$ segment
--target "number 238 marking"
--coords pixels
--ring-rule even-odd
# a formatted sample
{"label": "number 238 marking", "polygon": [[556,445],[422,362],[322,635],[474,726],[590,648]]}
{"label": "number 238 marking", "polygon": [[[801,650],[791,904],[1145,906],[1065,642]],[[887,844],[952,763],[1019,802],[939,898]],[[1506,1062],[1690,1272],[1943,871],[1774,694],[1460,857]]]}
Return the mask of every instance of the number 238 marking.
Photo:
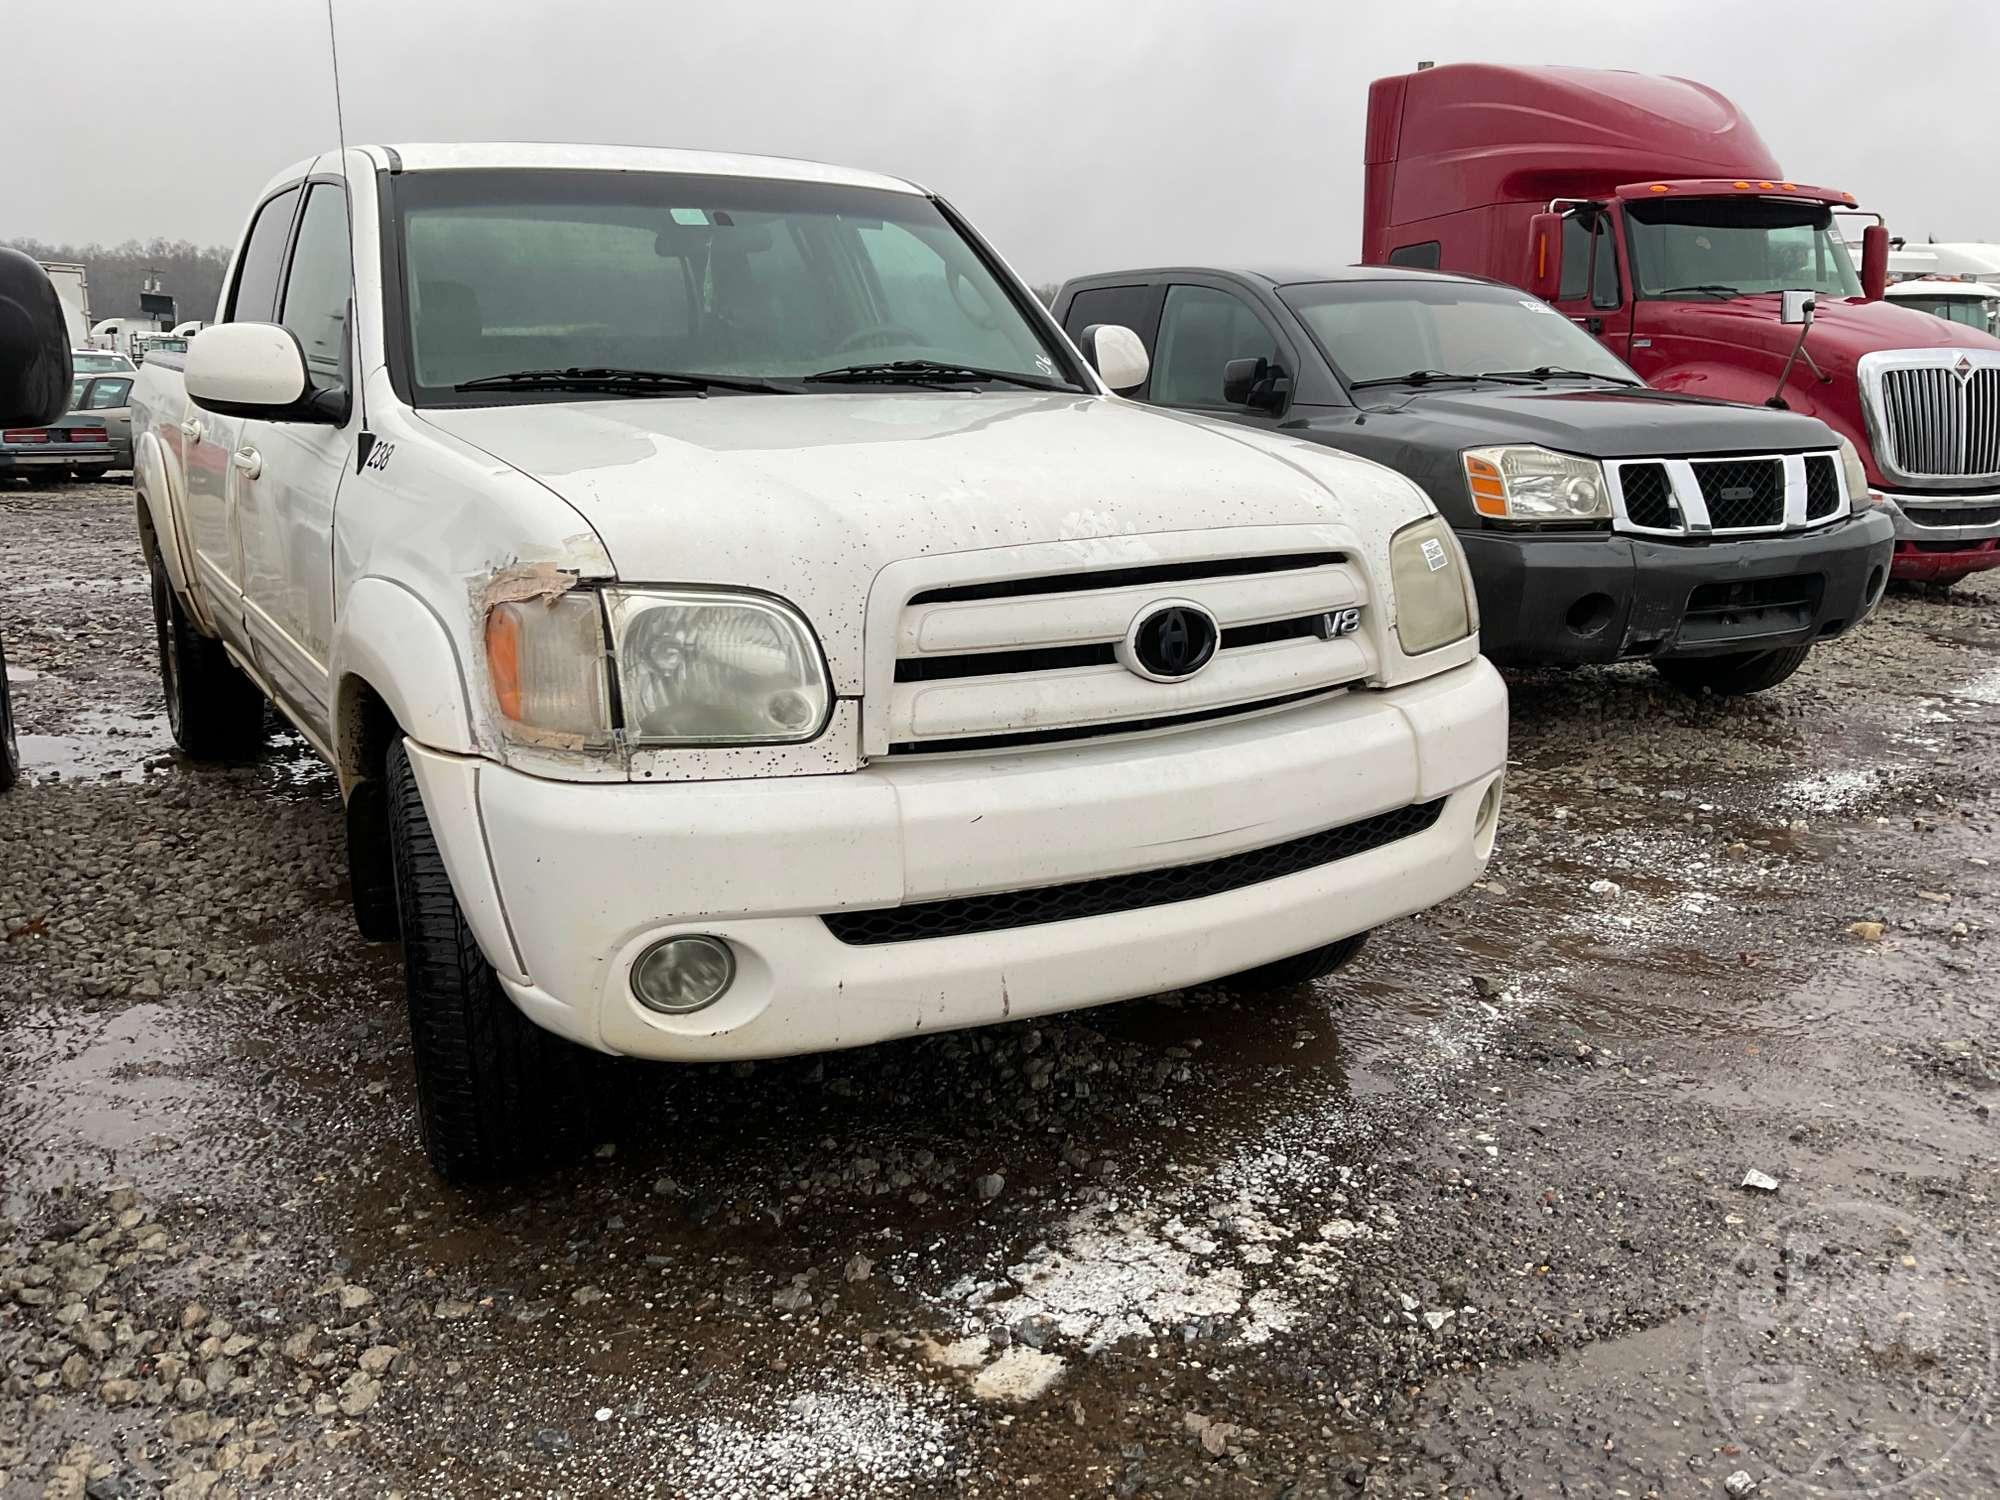
{"label": "number 238 marking", "polygon": [[395,451],[395,443],[378,441],[373,447],[363,466],[365,469],[380,471],[386,469]]}

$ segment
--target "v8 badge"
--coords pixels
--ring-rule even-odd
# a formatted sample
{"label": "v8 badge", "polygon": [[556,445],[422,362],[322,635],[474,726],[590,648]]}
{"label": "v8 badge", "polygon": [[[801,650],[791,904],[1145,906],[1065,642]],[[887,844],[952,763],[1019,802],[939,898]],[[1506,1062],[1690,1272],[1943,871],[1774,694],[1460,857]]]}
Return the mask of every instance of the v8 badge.
{"label": "v8 badge", "polygon": [[1332,640],[1351,634],[1359,628],[1361,620],[1361,611],[1359,607],[1349,607],[1323,613],[1317,623],[1316,633],[1322,640]]}

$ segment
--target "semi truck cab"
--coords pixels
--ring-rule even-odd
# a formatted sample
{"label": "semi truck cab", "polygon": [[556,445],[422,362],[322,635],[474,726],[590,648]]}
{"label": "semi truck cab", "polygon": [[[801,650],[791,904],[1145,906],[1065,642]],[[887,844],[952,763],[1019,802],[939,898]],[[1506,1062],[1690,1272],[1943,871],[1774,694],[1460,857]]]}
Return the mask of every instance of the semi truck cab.
{"label": "semi truck cab", "polygon": [[[1858,268],[1839,233],[1839,217],[1859,211],[1852,194],[1788,179],[1749,121],[1720,93],[1686,80],[1587,69],[1461,64],[1377,80],[1369,92],[1363,260],[1478,274],[1512,282],[1556,305],[1659,389],[1783,407],[1817,417],[1853,442],[1898,531],[1894,576],[1947,583],[2000,563],[2000,339],[1886,303],[1887,229],[1871,225]],[[1812,292],[1816,311],[1809,326],[1786,319],[1785,292]]]}

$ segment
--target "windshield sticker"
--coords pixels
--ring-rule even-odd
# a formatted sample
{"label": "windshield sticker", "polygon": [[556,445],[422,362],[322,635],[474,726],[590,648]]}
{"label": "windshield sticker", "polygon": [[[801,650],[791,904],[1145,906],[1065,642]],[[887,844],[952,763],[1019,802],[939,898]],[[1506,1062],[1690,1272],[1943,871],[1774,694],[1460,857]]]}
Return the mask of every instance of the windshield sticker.
{"label": "windshield sticker", "polygon": [[1448,555],[1441,541],[1435,538],[1425,538],[1421,544],[1421,551],[1430,571],[1435,572],[1448,566]]}
{"label": "windshield sticker", "polygon": [[1531,310],[1561,316],[1560,312],[1551,305],[1537,298],[1520,298],[1519,300],[1523,306]]}

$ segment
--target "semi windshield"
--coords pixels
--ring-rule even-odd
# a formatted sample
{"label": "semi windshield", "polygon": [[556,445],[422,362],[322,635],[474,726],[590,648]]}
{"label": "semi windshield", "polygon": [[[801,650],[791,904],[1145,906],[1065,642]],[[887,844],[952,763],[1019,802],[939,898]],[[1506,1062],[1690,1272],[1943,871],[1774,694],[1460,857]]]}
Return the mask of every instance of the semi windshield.
{"label": "semi windshield", "polygon": [[410,174],[397,182],[410,374],[418,396],[445,397],[462,383],[519,371],[616,368],[788,381],[840,367],[903,360],[937,361],[1028,376],[1031,382],[1068,386],[1067,361],[1042,338],[987,265],[934,202],[915,194],[814,183],[645,172],[455,171]]}
{"label": "semi windshield", "polygon": [[1279,293],[1306,326],[1332,365],[1348,384],[1395,379],[1421,370],[1470,375],[1498,372],[1519,373],[1538,369],[1595,374],[1635,384],[1639,378],[1603,346],[1546,303],[1518,290],[1478,282],[1387,280],[1296,284],[1281,288]]}
{"label": "semi windshield", "polygon": [[1831,210],[1824,205],[1763,199],[1671,198],[1627,204],[1627,227],[1633,273],[1641,297],[1692,297],[1768,293],[1801,288],[1834,297],[1859,298],[1863,291],[1844,242],[1833,230]]}
{"label": "semi windshield", "polygon": [[1999,304],[1979,298],[1940,296],[1905,296],[1890,298],[1896,305],[1927,313],[1945,320],[1985,331],[1992,326],[1992,309]]}

